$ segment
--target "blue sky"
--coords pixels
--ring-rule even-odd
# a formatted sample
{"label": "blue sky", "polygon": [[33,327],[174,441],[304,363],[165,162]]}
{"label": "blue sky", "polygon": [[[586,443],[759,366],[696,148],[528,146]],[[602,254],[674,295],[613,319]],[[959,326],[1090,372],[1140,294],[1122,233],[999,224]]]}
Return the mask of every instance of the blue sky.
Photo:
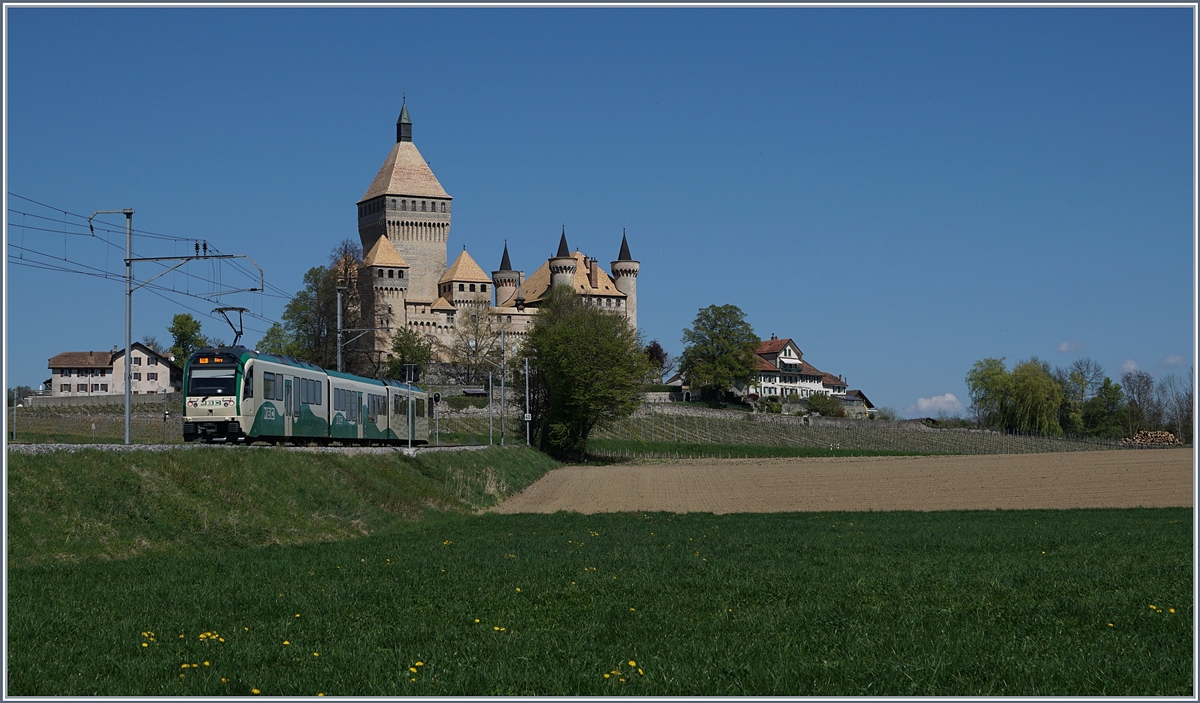
{"label": "blue sky", "polygon": [[[8,8],[6,190],[74,214],[133,206],[135,229],[207,241],[222,252],[248,254],[265,270],[269,286],[291,293],[343,238],[357,239],[355,206],[390,150],[403,90],[414,122],[414,140],[455,203],[449,255],[466,247],[486,271],[497,267],[505,238],[515,266],[531,274],[554,250],[564,223],[570,244],[605,262],[616,257],[623,227],[639,261],[639,325],[674,354],[700,307],[737,304],[761,336],[792,337],[815,367],[845,377],[874,401],[916,415],[932,414],[947,393],[968,404],[964,376],[976,359],[1004,356],[1011,363],[1035,354],[1057,366],[1091,355],[1115,378],[1131,363],[1154,374],[1185,373],[1193,358],[1193,11],[1184,8],[366,9]],[[119,274],[123,235],[112,235],[113,246],[63,230],[61,213],[9,196],[7,223],[7,384],[38,385],[53,354],[123,345],[123,285],[118,281],[13,265],[32,249]],[[143,290],[134,294],[134,338],[165,333],[174,312],[210,310],[219,302]],[[213,289],[201,280],[219,275],[226,288],[248,285],[231,270],[197,262],[159,282],[196,295]],[[242,293],[218,301],[252,308],[250,344],[283,312],[284,297]],[[189,243],[137,236],[140,257],[184,254]],[[225,322],[202,315],[205,333],[230,339]]]}

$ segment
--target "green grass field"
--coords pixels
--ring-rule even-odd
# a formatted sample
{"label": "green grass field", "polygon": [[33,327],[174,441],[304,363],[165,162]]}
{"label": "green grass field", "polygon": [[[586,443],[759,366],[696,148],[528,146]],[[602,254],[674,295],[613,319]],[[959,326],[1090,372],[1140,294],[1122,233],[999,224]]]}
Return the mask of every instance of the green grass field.
{"label": "green grass field", "polygon": [[395,453],[348,455],[271,449],[194,448],[159,452],[8,455],[8,695],[15,695],[568,695],[1193,695],[1192,509],[896,513],[500,515],[476,512],[531,483],[557,463],[525,448],[402,455]]}
{"label": "green grass field", "polygon": [[1190,509],[1136,510],[748,515],[644,514],[504,516],[438,515],[375,536],[329,543],[9,569],[9,695],[482,695],[1192,695],[1192,517]]}

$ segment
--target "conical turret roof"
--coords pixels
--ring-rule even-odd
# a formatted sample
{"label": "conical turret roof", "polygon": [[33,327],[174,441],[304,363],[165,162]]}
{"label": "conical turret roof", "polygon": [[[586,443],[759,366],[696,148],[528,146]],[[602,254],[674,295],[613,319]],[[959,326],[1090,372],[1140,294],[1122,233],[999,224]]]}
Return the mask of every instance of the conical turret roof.
{"label": "conical turret roof", "polygon": [[624,229],[623,230],[623,234],[622,241],[618,258],[618,261],[632,261]]}
{"label": "conical turret roof", "polygon": [[407,110],[406,103],[402,104],[402,110],[397,121],[397,125],[402,124],[410,124],[412,123]]}
{"label": "conical turret roof", "polygon": [[556,257],[569,257],[571,254],[565,236],[565,225],[564,225]]}
{"label": "conical turret roof", "polygon": [[502,260],[500,264],[499,271],[512,271],[509,255],[507,248],[507,243],[505,239],[505,243],[503,253]]}

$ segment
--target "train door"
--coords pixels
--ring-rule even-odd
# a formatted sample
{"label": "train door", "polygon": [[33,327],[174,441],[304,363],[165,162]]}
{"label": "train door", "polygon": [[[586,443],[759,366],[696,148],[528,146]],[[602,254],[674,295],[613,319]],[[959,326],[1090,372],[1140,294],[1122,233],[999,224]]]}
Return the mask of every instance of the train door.
{"label": "train door", "polygon": [[284,379],[284,432],[285,436],[292,436],[293,432],[293,411],[294,385],[294,377]]}

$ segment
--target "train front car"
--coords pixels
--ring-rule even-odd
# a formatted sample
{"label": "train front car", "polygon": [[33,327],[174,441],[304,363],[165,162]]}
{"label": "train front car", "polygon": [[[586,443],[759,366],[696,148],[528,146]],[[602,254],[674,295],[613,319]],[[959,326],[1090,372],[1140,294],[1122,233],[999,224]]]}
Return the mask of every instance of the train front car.
{"label": "train front car", "polygon": [[247,437],[240,390],[243,382],[245,363],[253,353],[242,347],[201,348],[187,360],[184,372],[184,400],[183,437],[185,442],[244,442]]}

